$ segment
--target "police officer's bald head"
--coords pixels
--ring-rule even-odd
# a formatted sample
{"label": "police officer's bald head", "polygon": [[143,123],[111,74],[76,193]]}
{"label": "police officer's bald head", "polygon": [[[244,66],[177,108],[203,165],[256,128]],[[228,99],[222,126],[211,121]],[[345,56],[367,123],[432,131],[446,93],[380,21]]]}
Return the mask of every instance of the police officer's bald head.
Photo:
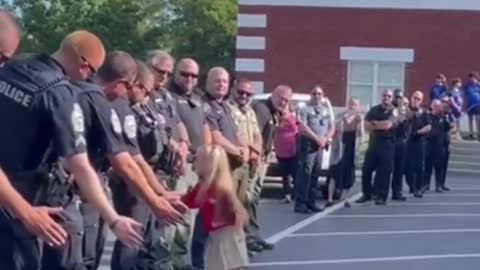
{"label": "police officer's bald head", "polygon": [[290,101],[292,97],[293,91],[291,87],[286,85],[280,85],[276,87],[272,93],[271,98],[272,104],[278,112],[279,111],[284,111],[288,109],[288,106]]}
{"label": "police officer's bald head", "polygon": [[20,40],[20,35],[18,26],[14,18],[10,13],[3,9],[0,9],[0,66],[2,66],[12,57],[16,50],[19,44]]}
{"label": "police officer's bald head", "polygon": [[206,90],[211,96],[215,98],[220,99],[224,98],[227,94],[229,89],[229,73],[222,67],[215,67],[210,69],[207,76]]}
{"label": "police officer's bald head", "polygon": [[105,62],[103,66],[99,69],[98,74],[99,83],[103,86],[105,91],[107,95],[111,94],[115,96],[126,96],[128,90],[132,88],[136,78],[137,72],[137,64],[132,56],[126,52],[122,51],[113,51],[106,56]]}
{"label": "police officer's bald head", "polygon": [[102,65],[105,59],[105,49],[100,39],[94,34],[84,30],[79,30],[71,33],[66,36],[61,43],[60,47],[54,55],[54,57],[59,61],[66,71],[68,76],[75,80],[83,80],[94,74]]}
{"label": "police officer's bald head", "polygon": [[437,99],[433,100],[431,105],[432,113],[435,114],[440,114],[443,110],[443,106],[441,101]]}
{"label": "police officer's bald head", "polygon": [[177,65],[174,78],[175,84],[180,87],[181,90],[187,93],[191,92],[196,87],[198,83],[199,71],[199,67],[196,61],[190,58],[184,58],[179,61]]}

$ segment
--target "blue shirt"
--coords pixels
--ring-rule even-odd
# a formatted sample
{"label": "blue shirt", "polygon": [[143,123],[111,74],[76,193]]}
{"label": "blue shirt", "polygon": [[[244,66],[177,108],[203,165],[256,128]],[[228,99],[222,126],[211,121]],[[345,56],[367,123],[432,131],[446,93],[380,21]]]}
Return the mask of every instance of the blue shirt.
{"label": "blue shirt", "polygon": [[440,99],[445,95],[446,91],[447,90],[445,85],[441,85],[435,84],[431,87],[430,92],[430,98],[432,101],[438,99]]}

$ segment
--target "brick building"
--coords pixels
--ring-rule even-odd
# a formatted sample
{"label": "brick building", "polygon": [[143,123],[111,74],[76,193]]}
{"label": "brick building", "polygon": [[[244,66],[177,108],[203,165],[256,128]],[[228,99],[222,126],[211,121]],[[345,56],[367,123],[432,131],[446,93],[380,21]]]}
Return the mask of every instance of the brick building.
{"label": "brick building", "polygon": [[255,81],[255,89],[260,92],[269,92],[278,84],[287,84],[292,86],[296,92],[306,92],[315,82],[321,82],[327,94],[335,106],[344,106],[348,97],[353,95],[361,98],[363,104],[372,104],[377,102],[382,90],[386,88],[402,88],[410,92],[418,89],[427,92],[436,73],[443,72],[450,78],[458,76],[463,77],[472,70],[480,70],[480,62],[477,56],[480,50],[480,0],[239,0],[236,70],[238,75],[248,77]]}

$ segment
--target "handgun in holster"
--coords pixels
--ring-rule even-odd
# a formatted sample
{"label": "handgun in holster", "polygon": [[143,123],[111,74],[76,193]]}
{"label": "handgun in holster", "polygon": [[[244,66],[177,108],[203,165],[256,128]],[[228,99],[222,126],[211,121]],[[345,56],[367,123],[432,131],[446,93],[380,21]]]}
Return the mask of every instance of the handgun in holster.
{"label": "handgun in holster", "polygon": [[40,187],[35,196],[34,201],[34,205],[44,205],[54,207],[66,207],[70,203],[74,196],[74,187],[72,177],[63,168],[59,162],[46,164],[36,171],[35,178],[39,179],[41,183]]}

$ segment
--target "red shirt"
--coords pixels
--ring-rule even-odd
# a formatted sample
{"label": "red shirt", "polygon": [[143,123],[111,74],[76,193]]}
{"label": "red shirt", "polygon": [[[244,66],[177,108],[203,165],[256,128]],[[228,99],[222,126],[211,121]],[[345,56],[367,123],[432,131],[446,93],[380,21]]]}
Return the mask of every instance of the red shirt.
{"label": "red shirt", "polygon": [[198,183],[192,190],[182,197],[182,201],[191,209],[195,208],[199,208],[199,213],[201,216],[203,225],[206,231],[209,232],[223,228],[228,226],[235,225],[235,213],[231,212],[227,217],[223,218],[221,223],[214,224],[214,218],[216,210],[216,206],[218,195],[214,193],[212,189],[208,190],[206,194],[207,197],[202,205],[197,205],[196,198],[200,188]]}
{"label": "red shirt", "polygon": [[283,158],[290,158],[296,156],[296,137],[298,132],[297,121],[296,117],[294,115],[290,115],[280,120],[279,126],[277,128],[275,132],[274,143],[275,153],[278,157]]}

